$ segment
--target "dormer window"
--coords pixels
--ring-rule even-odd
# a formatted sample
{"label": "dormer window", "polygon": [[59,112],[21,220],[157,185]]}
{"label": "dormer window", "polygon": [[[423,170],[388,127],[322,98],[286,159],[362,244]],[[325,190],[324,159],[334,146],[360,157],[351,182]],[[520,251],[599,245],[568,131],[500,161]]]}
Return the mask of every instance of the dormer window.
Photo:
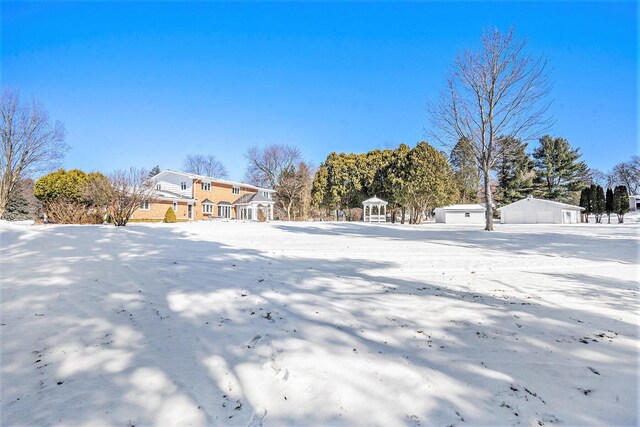
{"label": "dormer window", "polygon": [[269,198],[270,198],[270,193],[266,191],[264,191],[263,194],[264,197]]}
{"label": "dormer window", "polygon": [[241,188],[233,186],[232,193],[237,195],[240,194],[240,189]]}
{"label": "dormer window", "polygon": [[186,190],[187,188],[187,183],[185,182],[181,182],[181,190]]}
{"label": "dormer window", "polygon": [[156,190],[161,190],[161,184],[159,183],[157,184],[156,185]]}

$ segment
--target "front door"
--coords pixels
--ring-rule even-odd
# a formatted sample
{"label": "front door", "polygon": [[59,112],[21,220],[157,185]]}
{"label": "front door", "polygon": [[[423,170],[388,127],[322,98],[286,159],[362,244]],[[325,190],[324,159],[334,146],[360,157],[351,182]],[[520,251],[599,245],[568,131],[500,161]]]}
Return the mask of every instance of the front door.
{"label": "front door", "polygon": [[188,204],[188,218],[189,220],[193,220],[193,206],[192,204]]}

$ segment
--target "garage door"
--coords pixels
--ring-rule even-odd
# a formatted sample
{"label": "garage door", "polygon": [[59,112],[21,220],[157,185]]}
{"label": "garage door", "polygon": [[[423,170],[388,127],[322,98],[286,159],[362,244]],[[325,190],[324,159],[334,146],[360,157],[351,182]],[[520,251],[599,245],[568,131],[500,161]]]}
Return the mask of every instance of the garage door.
{"label": "garage door", "polygon": [[537,213],[537,223],[554,223],[553,219],[554,213],[551,211],[543,211]]}
{"label": "garage door", "polygon": [[512,224],[520,224],[525,223],[525,217],[524,212],[520,211],[512,211],[510,212],[505,212],[506,216],[505,219],[505,223]]}

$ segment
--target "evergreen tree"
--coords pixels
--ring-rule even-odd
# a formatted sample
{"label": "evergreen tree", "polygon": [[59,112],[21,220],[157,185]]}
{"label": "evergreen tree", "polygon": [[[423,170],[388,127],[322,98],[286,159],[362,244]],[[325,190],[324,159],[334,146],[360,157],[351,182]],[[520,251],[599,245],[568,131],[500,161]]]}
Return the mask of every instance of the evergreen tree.
{"label": "evergreen tree", "polygon": [[596,223],[601,223],[602,217],[605,211],[605,207],[606,201],[604,191],[600,185],[596,185],[595,200],[593,204],[593,210],[595,217]]}
{"label": "evergreen tree", "polygon": [[34,218],[33,207],[25,195],[23,189],[20,185],[16,185],[13,190],[9,195],[6,207],[2,217],[3,220],[15,221],[30,220]]}
{"label": "evergreen tree", "polygon": [[589,223],[588,218],[591,212],[591,197],[590,192],[591,194],[590,188],[585,188],[581,190],[580,202],[579,206],[583,208],[582,214],[584,222]]}
{"label": "evergreen tree", "polygon": [[460,193],[460,203],[473,203],[477,202],[480,183],[480,178],[479,169],[473,152],[473,148],[467,138],[461,138],[452,150],[449,157],[449,161],[453,170],[456,185]]}
{"label": "evergreen tree", "polygon": [[496,200],[500,205],[506,205],[525,198],[533,190],[535,174],[534,169],[534,163],[526,151],[527,144],[515,139],[510,136],[499,138],[498,143],[507,148],[497,160],[495,170],[497,171],[498,185]]}
{"label": "evergreen tree", "polygon": [[614,211],[614,194],[611,188],[609,187],[608,187],[606,192],[605,203],[605,212],[608,216],[608,222],[610,225],[610,219],[611,213],[615,212]]}
{"label": "evergreen tree", "polygon": [[624,219],[624,214],[628,212],[630,208],[628,192],[626,186],[617,186],[614,191],[613,204],[613,211],[617,214],[619,223],[623,223]]}
{"label": "evergreen tree", "polygon": [[452,170],[444,156],[428,143],[422,141],[408,153],[408,173],[407,178],[408,190],[411,198],[412,216],[412,223],[419,222],[423,214],[427,214],[437,207],[454,202],[458,197]]}
{"label": "evergreen tree", "polygon": [[159,165],[155,165],[149,172],[148,177],[150,178],[155,176],[161,172]]}
{"label": "evergreen tree", "polygon": [[579,160],[581,156],[578,149],[574,149],[566,139],[560,137],[556,138],[546,135],[540,139],[540,145],[533,151],[533,156],[537,170],[537,182],[539,195],[543,198],[567,202],[572,202],[577,192],[583,184],[583,178],[587,169],[586,163]]}

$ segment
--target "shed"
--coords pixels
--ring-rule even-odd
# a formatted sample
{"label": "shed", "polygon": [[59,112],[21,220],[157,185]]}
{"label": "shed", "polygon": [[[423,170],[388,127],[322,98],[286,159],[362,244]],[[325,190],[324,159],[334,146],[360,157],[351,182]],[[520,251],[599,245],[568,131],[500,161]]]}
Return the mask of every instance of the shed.
{"label": "shed", "polygon": [[635,211],[640,211],[640,195],[635,194],[637,195],[633,195],[629,196],[629,200],[630,210]]}
{"label": "shed", "polygon": [[528,197],[498,209],[500,213],[501,223],[506,224],[561,224],[576,223],[580,222],[580,213],[584,208],[577,206],[549,200],[535,198],[529,195]]}
{"label": "shed", "polygon": [[447,206],[441,207],[435,209],[435,217],[436,223],[459,224],[484,224],[486,220],[485,217],[486,208],[479,204],[456,204]]}

